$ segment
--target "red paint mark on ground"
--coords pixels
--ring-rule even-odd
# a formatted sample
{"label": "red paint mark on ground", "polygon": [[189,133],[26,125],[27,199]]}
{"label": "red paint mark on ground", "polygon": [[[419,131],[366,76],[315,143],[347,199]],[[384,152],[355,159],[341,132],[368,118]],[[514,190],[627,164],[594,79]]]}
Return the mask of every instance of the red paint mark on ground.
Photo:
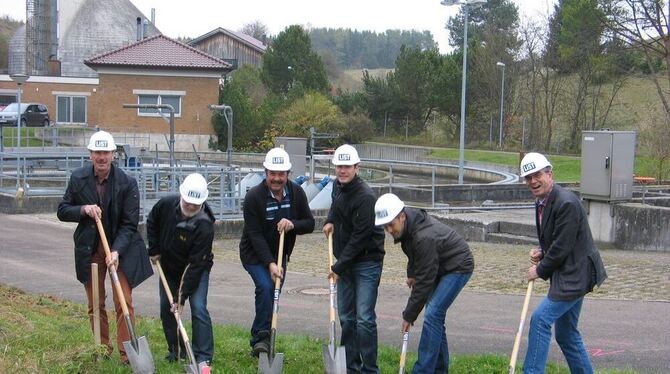
{"label": "red paint mark on ground", "polygon": [[594,357],[599,357],[620,354],[626,351],[624,350],[605,351],[602,349],[587,349],[588,352]]}

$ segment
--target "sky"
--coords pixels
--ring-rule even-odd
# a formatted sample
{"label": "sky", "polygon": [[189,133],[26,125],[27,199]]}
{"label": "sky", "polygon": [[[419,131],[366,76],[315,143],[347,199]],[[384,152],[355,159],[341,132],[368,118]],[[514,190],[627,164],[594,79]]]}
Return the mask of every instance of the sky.
{"label": "sky", "polygon": [[[179,36],[196,37],[204,34],[218,27],[239,31],[243,26],[256,20],[268,26],[270,35],[276,35],[289,25],[298,24],[309,27],[347,28],[382,32],[388,29],[419,30],[430,30],[442,53],[449,52],[448,33],[445,27],[448,18],[458,13],[459,6],[442,6],[439,0],[414,0],[410,1],[378,0],[238,0],[231,1],[212,0],[130,0],[146,17],[150,18],[152,8],[156,8],[156,25],[163,34],[175,38]],[[521,19],[544,19],[557,0],[511,0],[519,7]],[[25,20],[25,0],[2,0],[3,4],[0,8],[0,16],[8,15],[15,19]]]}

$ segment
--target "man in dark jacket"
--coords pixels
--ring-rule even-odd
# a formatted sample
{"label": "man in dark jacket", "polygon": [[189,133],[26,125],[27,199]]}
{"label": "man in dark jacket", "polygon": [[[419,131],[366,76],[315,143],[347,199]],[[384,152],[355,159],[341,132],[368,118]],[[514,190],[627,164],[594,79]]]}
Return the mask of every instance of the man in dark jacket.
{"label": "man in dark jacket", "polygon": [[[88,146],[93,166],[85,166],[73,171],[62,201],[58,207],[57,216],[62,221],[79,223],[74,233],[76,279],[85,285],[88,302],[88,310],[91,327],[93,326],[93,308],[92,291],[94,286],[99,288],[99,296],[101,343],[107,346],[109,355],[113,349],[109,339],[109,328],[105,306],[105,276],[108,266],[115,266],[131,318],[134,324],[134,310],[132,304],[132,289],[138,285],[153,274],[145,245],[137,229],[139,218],[139,195],[137,182],[112,163],[113,153],[116,149],[113,137],[105,131],[99,131],[91,136]],[[128,363],[128,359],[122,343],[130,339],[120,303],[114,291],[113,297],[117,319],[117,344],[122,362]],[[96,219],[101,219],[110,245],[111,256],[106,257],[95,223]],[[98,285],[92,284],[91,263],[98,263]]]}
{"label": "man in dark jacket", "polygon": [[207,182],[202,175],[195,173],[187,176],[180,186],[180,194],[167,196],[159,200],[152,209],[147,220],[147,237],[149,244],[149,254],[153,262],[160,261],[171,293],[176,297],[175,302],[179,305],[170,305],[162,283],[159,281],[160,313],[163,328],[168,347],[167,360],[171,362],[177,361],[177,343],[183,349],[183,341],[178,341],[177,323],[173,314],[176,308],[182,308],[187,298],[190,304],[192,324],[192,346],[196,361],[208,365],[212,361],[214,349],[211,317],[207,308],[208,285],[210,272],[213,265],[212,245],[214,236],[214,226],[215,218],[211,209],[205,202],[208,196]]}
{"label": "man in dark jacket", "polygon": [[404,203],[396,195],[388,193],[380,197],[375,204],[375,225],[382,225],[395,241],[401,243],[401,248],[408,258],[407,273],[407,284],[412,290],[403,314],[402,332],[408,332],[425,305],[424,321],[418,349],[418,359],[413,368],[413,373],[447,373],[449,365],[449,355],[445,324],[446,314],[448,309],[470,278],[474,268],[474,258],[464,238],[448,226],[438,221],[422,210],[405,207]]}
{"label": "man in dark jacket", "polygon": [[333,186],[332,203],[323,231],[327,236],[332,233],[334,255],[338,260],[332,265],[330,276],[337,280],[338,296],[338,310],[342,333],[341,344],[345,346],[347,362],[347,370],[351,372],[378,373],[377,356],[378,340],[375,308],[382,268],[384,253],[384,236],[383,229],[374,225],[374,205],[376,197],[371,188],[357,175],[360,159],[355,148],[346,144],[336,148],[332,162],[336,167],[336,181]]}
{"label": "man in dark jacket", "polygon": [[593,373],[592,365],[580,333],[577,328],[584,296],[605,280],[607,275],[599,253],[593,241],[586,214],[579,200],[575,194],[554,183],[552,167],[548,160],[542,154],[531,152],[524,157],[520,165],[521,175],[536,200],[536,223],[540,248],[530,250],[531,265],[527,275],[529,281],[539,278],[550,279],[550,287],[547,295],[533,313],[529,328],[528,348],[524,363],[524,373],[544,373],[552,334],[551,327],[556,324],[555,338],[564,355],[572,373]]}
{"label": "man in dark jacket", "polygon": [[[250,343],[253,355],[257,357],[261,353],[268,353],[270,349],[270,333],[274,295],[274,282],[277,277],[281,278],[283,283],[285,270],[295,243],[296,236],[313,232],[315,222],[309,207],[305,193],[301,187],[292,181],[287,180],[291,165],[288,154],[282,148],[274,148],[267,153],[263,165],[265,169],[266,179],[258,185],[250,189],[245,196],[243,211],[244,215],[244,225],[242,237],[239,245],[241,262],[255,284],[255,316],[251,329]],[[277,266],[280,231],[285,233],[284,250],[281,269]]]}

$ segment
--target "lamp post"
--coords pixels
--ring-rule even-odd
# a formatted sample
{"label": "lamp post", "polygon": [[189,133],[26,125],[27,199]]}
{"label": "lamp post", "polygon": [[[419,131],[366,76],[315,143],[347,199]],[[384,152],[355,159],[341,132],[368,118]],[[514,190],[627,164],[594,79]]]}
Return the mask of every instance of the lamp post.
{"label": "lamp post", "polygon": [[17,182],[16,180],[17,193],[19,192],[21,187],[20,184],[20,162],[21,140],[21,86],[28,80],[29,76],[25,74],[11,74],[10,77],[17,85],[17,119],[16,117],[17,130]]}
{"label": "lamp post", "polygon": [[222,112],[226,121],[227,125],[227,155],[227,166],[230,168],[232,164],[232,156],[233,148],[232,144],[233,132],[233,111],[231,106],[225,105],[208,105],[209,110],[214,111]]}
{"label": "lamp post", "polygon": [[505,73],[505,69],[506,65],[498,61],[496,65],[502,68],[501,90],[500,101],[500,112],[499,135],[499,148],[502,149],[503,135],[503,113],[504,95],[505,79],[504,81]]}
{"label": "lamp post", "polygon": [[462,4],[464,13],[464,27],[463,50],[463,65],[461,101],[460,135],[459,146],[459,160],[458,183],[463,185],[464,163],[465,129],[466,90],[467,76],[467,36],[468,22],[469,6],[472,5],[484,4],[488,0],[442,0],[440,4],[447,6]]}

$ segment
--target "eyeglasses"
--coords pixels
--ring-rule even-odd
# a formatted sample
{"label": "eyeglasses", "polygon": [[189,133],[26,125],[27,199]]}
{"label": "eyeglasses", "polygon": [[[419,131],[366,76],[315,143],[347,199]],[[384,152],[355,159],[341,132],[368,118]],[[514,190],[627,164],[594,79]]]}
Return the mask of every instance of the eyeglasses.
{"label": "eyeglasses", "polygon": [[539,179],[546,173],[542,171],[538,171],[538,172],[525,176],[524,179],[526,182],[530,182],[534,179]]}

